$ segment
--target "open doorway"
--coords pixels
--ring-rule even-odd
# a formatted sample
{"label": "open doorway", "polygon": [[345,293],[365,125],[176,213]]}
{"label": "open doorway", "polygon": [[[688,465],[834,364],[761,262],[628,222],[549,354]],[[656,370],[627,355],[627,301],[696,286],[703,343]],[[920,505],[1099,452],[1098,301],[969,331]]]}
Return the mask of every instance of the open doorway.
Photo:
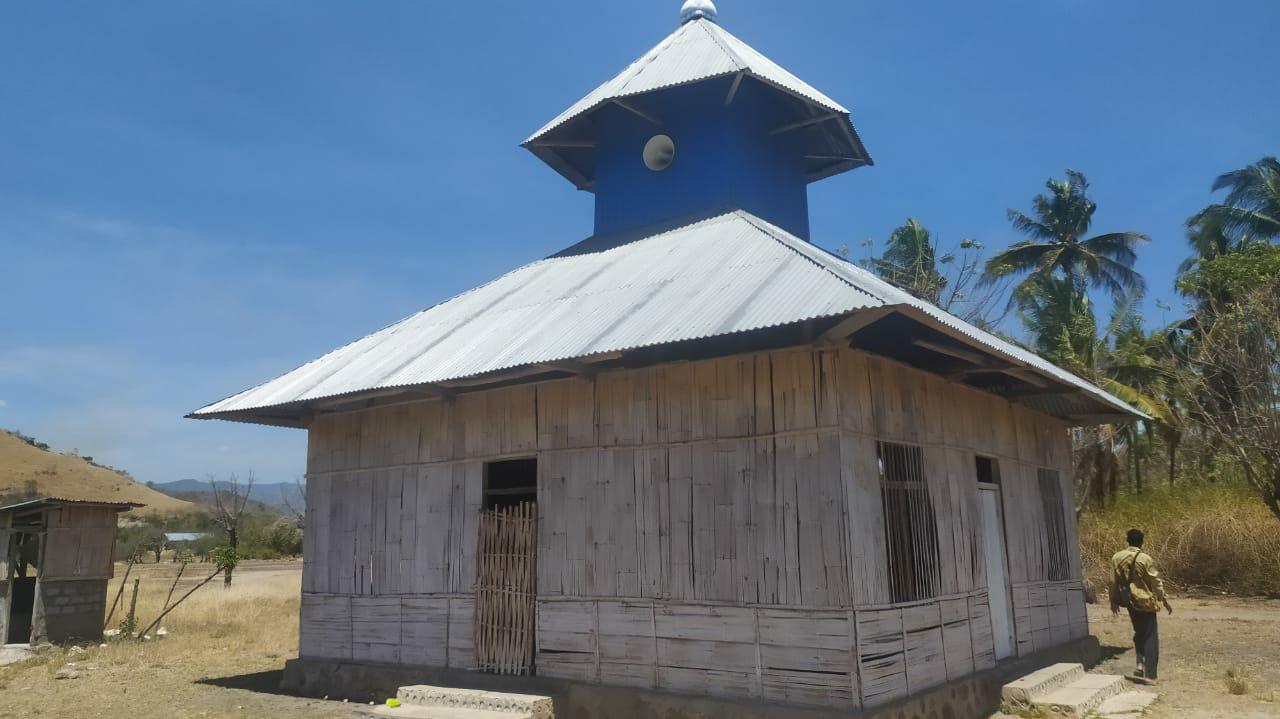
{"label": "open doorway", "polygon": [[537,458],[528,458],[492,462],[486,463],[484,475],[484,509],[489,510],[513,507],[525,502],[537,503]]}
{"label": "open doorway", "polygon": [[3,624],[5,632],[4,643],[15,644],[29,643],[31,636],[38,569],[37,564],[39,553],[39,535],[33,532],[14,532],[9,535],[6,551],[5,571],[8,582],[8,599],[3,609],[6,613]]}

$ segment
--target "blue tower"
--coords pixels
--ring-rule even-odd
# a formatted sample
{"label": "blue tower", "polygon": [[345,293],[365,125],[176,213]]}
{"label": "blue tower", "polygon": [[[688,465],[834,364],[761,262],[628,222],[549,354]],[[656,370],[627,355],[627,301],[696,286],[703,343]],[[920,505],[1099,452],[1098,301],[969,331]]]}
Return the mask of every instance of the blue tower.
{"label": "blue tower", "polygon": [[688,0],[682,9],[680,27],[630,66],[567,109],[522,144],[580,189],[595,193],[595,235],[607,235],[677,218],[696,216],[724,209],[743,209],[808,240],[807,184],[872,162],[850,121],[847,110],[720,27],[711,0]]}

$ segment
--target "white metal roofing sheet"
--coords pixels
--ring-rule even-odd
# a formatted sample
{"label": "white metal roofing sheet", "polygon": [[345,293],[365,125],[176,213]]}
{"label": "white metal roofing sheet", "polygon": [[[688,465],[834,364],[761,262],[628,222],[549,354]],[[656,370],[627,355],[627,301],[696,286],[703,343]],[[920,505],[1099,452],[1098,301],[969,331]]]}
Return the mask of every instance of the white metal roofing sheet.
{"label": "white metal roofing sheet", "polygon": [[1111,408],[1132,412],[1123,402],[1032,354],[965,323],[917,299],[852,264],[743,211],[738,210],[604,249],[578,249],[528,264],[493,281],[413,315],[268,382],[197,410],[192,416],[215,416],[365,391],[442,382],[526,366],[759,329],[890,305],[915,309],[927,319],[962,334],[999,355],[1038,370],[1080,390]]}
{"label": "white metal roofing sheet", "polygon": [[845,108],[766,57],[709,19],[697,19],[684,24],[613,78],[596,88],[529,137],[524,143],[533,142],[572,119],[608,101],[715,77],[743,72],[814,102],[831,111],[848,114]]}

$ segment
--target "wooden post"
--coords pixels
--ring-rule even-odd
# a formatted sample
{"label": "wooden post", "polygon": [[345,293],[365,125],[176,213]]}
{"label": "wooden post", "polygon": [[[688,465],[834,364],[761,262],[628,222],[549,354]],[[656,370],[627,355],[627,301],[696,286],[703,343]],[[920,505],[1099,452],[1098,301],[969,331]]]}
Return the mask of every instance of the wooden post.
{"label": "wooden post", "polygon": [[136,621],[135,619],[136,603],[139,589],[140,579],[135,577],[130,606],[126,620],[126,626],[132,629],[135,628]]}
{"label": "wooden post", "polygon": [[104,625],[109,625],[119,602],[121,598],[134,562],[132,556],[127,565],[125,573],[121,581],[121,585],[116,594],[106,618]]}

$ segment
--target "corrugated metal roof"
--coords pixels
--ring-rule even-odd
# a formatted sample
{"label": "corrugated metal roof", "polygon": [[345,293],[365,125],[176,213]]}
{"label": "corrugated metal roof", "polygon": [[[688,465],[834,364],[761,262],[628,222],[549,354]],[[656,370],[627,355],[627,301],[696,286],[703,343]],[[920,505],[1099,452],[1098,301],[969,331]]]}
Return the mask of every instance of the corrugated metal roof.
{"label": "corrugated metal roof", "polygon": [[847,115],[849,111],[836,102],[764,56],[711,20],[698,19],[687,22],[613,78],[596,88],[529,137],[524,144],[533,143],[572,119],[609,101],[665,88],[742,72],[808,100],[830,111]]}
{"label": "corrugated metal roof", "polygon": [[141,508],[147,505],[140,503],[90,499],[81,499],[51,496],[21,501],[10,505],[0,507],[0,512],[14,512],[60,505],[83,505],[113,508],[123,512],[133,508]]}
{"label": "corrugated metal roof", "polygon": [[846,314],[860,309],[893,306],[913,310],[931,324],[956,332],[999,355],[1075,387],[1111,409],[1132,412],[1123,402],[1028,352],[969,325],[888,284],[877,277],[750,214],[739,210],[647,236],[595,247],[592,239],[563,253],[527,265],[325,355],[278,378],[197,410],[192,417],[215,417],[359,392],[445,382],[516,368],[709,337],[720,336]]}

